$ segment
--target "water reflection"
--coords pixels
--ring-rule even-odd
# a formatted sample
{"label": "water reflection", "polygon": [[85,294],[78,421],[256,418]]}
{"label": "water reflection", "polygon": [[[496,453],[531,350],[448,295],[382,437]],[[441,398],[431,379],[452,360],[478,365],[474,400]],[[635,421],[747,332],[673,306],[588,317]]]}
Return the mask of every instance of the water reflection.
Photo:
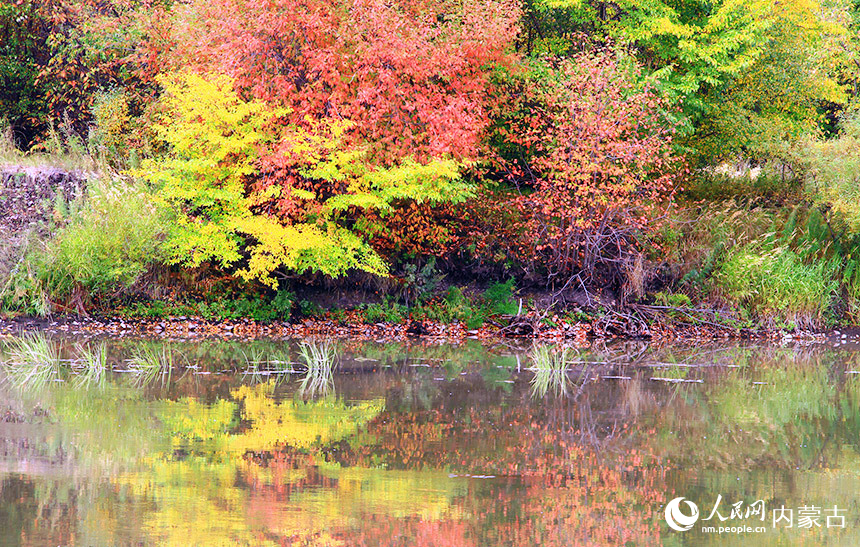
{"label": "water reflection", "polygon": [[[858,355],[823,345],[787,347],[717,346],[652,348],[635,342],[587,349],[384,344],[360,342],[272,343],[160,343],[132,340],[73,342],[34,336],[5,342],[0,395],[0,545],[468,545],[857,544],[860,513],[855,493],[860,485],[860,385]],[[719,494],[725,501],[721,512],[728,516],[731,502],[762,500],[767,508],[807,505],[845,510],[846,528],[768,528],[767,533],[726,536],[701,531],[674,532],[661,517],[664,504],[678,495],[697,502],[705,517]]]}

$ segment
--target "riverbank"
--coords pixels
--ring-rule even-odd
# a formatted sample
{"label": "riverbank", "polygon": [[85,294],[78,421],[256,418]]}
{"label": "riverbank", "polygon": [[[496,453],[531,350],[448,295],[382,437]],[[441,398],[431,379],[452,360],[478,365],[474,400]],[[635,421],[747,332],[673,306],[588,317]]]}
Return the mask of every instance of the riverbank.
{"label": "riverbank", "polygon": [[[452,339],[521,337],[576,340],[586,338],[696,339],[810,337],[813,333],[853,323],[860,305],[834,268],[805,263],[789,242],[778,253],[757,248],[755,243],[778,227],[785,233],[798,223],[799,214],[759,187],[755,205],[732,202],[680,208],[662,230],[641,243],[643,258],[628,269],[616,288],[583,285],[554,292],[513,272],[472,274],[456,263],[432,257],[402,263],[386,277],[355,273],[336,279],[310,275],[285,278],[276,288],[246,282],[212,263],[189,269],[154,258],[137,247],[157,244],[160,232],[146,233],[125,222],[140,196],[118,183],[102,187],[96,176],[84,170],[66,170],[40,165],[0,167],[0,235],[0,316],[10,330],[26,325],[76,332],[137,333],[148,336],[215,337],[287,337],[311,335],[385,337],[429,336]],[[91,209],[94,191],[100,200],[117,198],[122,206]],[[109,217],[119,224],[100,224]],[[807,240],[798,249],[812,248]]]}
{"label": "riverbank", "polygon": [[36,331],[81,337],[122,336],[185,340],[219,339],[234,340],[312,338],[345,338],[384,341],[396,341],[414,338],[450,341],[471,339],[492,341],[508,339],[562,342],[576,346],[584,346],[595,340],[634,339],[658,342],[729,339],[737,340],[746,339],[771,340],[823,338],[827,334],[821,333],[739,328],[735,329],[719,325],[662,322],[653,324],[631,336],[622,329],[608,330],[606,320],[571,322],[555,316],[547,321],[530,313],[520,317],[498,318],[478,328],[468,328],[462,323],[444,323],[426,320],[406,320],[398,322],[382,322],[369,324],[354,315],[337,320],[327,319],[304,319],[295,321],[213,320],[184,316],[150,319],[62,316],[54,318],[28,318],[0,319],[0,334],[7,335]]}

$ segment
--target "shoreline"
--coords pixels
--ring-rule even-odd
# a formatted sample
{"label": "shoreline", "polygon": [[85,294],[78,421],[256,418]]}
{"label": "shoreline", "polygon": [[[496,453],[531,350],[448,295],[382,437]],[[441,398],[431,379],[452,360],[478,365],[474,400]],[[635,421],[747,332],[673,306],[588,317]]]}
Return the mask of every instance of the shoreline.
{"label": "shoreline", "polygon": [[582,346],[594,341],[621,340],[639,340],[660,343],[677,341],[754,340],[813,340],[824,339],[849,327],[837,327],[822,332],[719,328],[709,325],[696,325],[680,322],[657,324],[645,334],[608,332],[596,324],[600,321],[569,323],[561,321],[555,327],[527,320],[505,325],[495,322],[476,329],[468,329],[460,322],[446,324],[427,320],[408,320],[396,323],[369,323],[323,319],[306,319],[299,321],[279,321],[263,322],[250,319],[212,320],[189,316],[168,317],[157,319],[124,318],[116,316],[81,317],[75,316],[56,316],[52,318],[24,317],[0,319],[0,337],[36,331],[67,336],[95,337],[106,336],[185,340],[189,341],[212,339],[237,340],[315,338],[343,338],[386,341],[418,339],[458,342],[471,339],[485,341],[524,340],[571,343],[576,346]]}

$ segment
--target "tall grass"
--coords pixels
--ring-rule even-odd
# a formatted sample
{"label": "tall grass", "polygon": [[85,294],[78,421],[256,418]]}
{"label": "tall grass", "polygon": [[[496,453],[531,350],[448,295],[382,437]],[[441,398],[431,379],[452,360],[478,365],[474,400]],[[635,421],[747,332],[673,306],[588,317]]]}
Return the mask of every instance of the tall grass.
{"label": "tall grass", "polygon": [[274,355],[266,354],[260,349],[249,356],[242,352],[245,362],[245,369],[242,374],[249,378],[252,383],[258,383],[270,380],[273,376],[275,385],[280,383],[291,374],[297,373],[289,359],[289,355],[285,352],[279,352]]}
{"label": "tall grass", "polygon": [[804,262],[798,252],[786,246],[754,242],[732,252],[715,276],[718,285],[724,296],[744,306],[758,318],[774,326],[799,327],[811,328],[823,324],[827,321],[832,302],[839,288],[838,276],[840,268],[839,260],[824,260],[808,263]]}
{"label": "tall grass", "polygon": [[48,241],[32,246],[0,296],[6,309],[44,315],[50,312],[52,302],[68,309],[81,309],[90,294],[106,295],[116,293],[129,287],[139,280],[149,267],[163,258],[161,241],[166,230],[165,223],[150,194],[142,185],[118,178],[92,179],[88,184],[88,196],[77,214]]}
{"label": "tall grass", "polygon": [[102,172],[107,170],[107,163],[100,160],[99,155],[94,152],[94,148],[89,145],[91,140],[90,136],[83,137],[73,130],[70,122],[66,120],[58,126],[51,124],[44,141],[28,153],[23,152],[16,146],[14,136],[11,129],[4,119],[0,119],[0,166],[12,166],[30,168],[53,168],[68,171],[82,171],[90,173]]}
{"label": "tall grass", "polygon": [[777,328],[822,328],[840,319],[860,320],[860,236],[853,235],[846,221],[832,211],[825,212],[803,205],[756,206],[731,200],[684,211],[677,216],[675,223],[666,226],[658,239],[659,259],[678,263],[677,280],[670,287],[672,292],[685,293],[708,306],[719,307],[729,304],[739,309],[746,324]]}

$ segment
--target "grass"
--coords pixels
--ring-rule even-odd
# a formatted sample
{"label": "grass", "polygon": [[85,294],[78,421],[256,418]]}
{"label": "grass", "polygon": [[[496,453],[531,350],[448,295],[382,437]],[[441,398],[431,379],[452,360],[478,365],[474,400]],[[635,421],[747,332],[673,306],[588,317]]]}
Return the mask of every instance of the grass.
{"label": "grass", "polygon": [[107,375],[108,368],[107,363],[107,347],[105,342],[88,344],[76,344],[75,349],[76,358],[73,367],[76,371],[75,382],[77,386],[90,388],[104,386]]}
{"label": "grass", "polygon": [[127,360],[128,368],[134,372],[133,383],[138,387],[144,387],[157,382],[164,386],[170,382],[173,370],[176,366],[172,349],[168,344],[157,345],[147,344],[136,348],[131,358]]}
{"label": "grass", "polygon": [[673,278],[666,280],[661,291],[653,295],[655,302],[664,305],[673,305],[686,300],[708,308],[733,307],[746,326],[785,329],[818,329],[843,321],[856,322],[860,315],[860,258],[860,236],[853,235],[843,219],[833,211],[823,212],[805,204],[770,206],[759,206],[733,199],[683,209],[654,238],[656,253],[651,254],[652,262],[667,261],[673,264]]}
{"label": "grass", "polygon": [[333,342],[327,340],[321,343],[303,342],[299,348],[299,354],[307,367],[307,371],[300,385],[299,394],[306,399],[327,395],[334,388],[333,373],[338,364],[338,355],[337,348]]}
{"label": "grass", "polygon": [[7,344],[4,365],[6,380],[11,383],[14,387],[31,391],[39,391],[56,378],[60,369],[60,360],[58,346],[43,334],[39,333],[29,333],[23,336],[12,338]]}
{"label": "grass", "polygon": [[833,300],[839,288],[839,263],[835,260],[822,260],[806,263],[794,249],[765,242],[753,242],[731,252],[715,274],[715,279],[721,293],[734,303],[743,306],[761,321],[770,326],[793,328],[813,328],[828,322]]}
{"label": "grass", "polygon": [[58,193],[53,202],[45,205],[46,210],[52,211],[51,237],[43,241],[32,242],[0,291],[0,306],[5,311],[45,316],[53,312],[52,308],[82,310],[90,294],[98,296],[111,295],[134,284],[152,263],[163,260],[162,243],[168,228],[167,217],[145,185],[119,175],[111,166],[101,142],[104,138],[97,126],[86,136],[78,135],[67,121],[58,128],[52,127],[38,152],[23,153],[16,149],[9,127],[0,128],[0,165],[19,171],[54,169],[84,172],[87,194],[69,202]]}
{"label": "grass", "polygon": [[297,372],[293,367],[291,362],[287,353],[281,352],[273,358],[261,350],[255,352],[250,356],[242,352],[245,362],[245,369],[242,374],[250,379],[252,383],[260,383],[274,377],[274,383],[279,384],[289,375]]}
{"label": "grass", "polygon": [[97,152],[94,144],[95,134],[82,137],[73,130],[68,120],[58,127],[51,125],[44,141],[34,150],[26,153],[17,148],[11,128],[4,120],[0,119],[0,166],[11,166],[27,168],[54,168],[66,171],[82,171],[90,173],[107,172],[108,164],[104,155]]}
{"label": "grass", "polygon": [[573,352],[568,348],[557,349],[547,345],[535,345],[532,350],[530,356],[533,366],[528,369],[534,374],[531,380],[532,395],[538,397],[544,397],[551,392],[557,396],[566,395],[571,382],[568,376],[569,366],[573,360]]}
{"label": "grass", "polygon": [[803,182],[795,178],[784,179],[779,173],[763,173],[755,177],[745,176],[734,177],[723,174],[715,174],[700,173],[698,177],[693,177],[680,196],[685,201],[707,201],[716,202],[728,200],[737,200],[746,204],[773,204],[780,205],[786,202],[799,202],[803,196]]}
{"label": "grass", "polygon": [[111,295],[128,288],[138,281],[150,266],[163,258],[161,243],[166,230],[166,222],[149,193],[141,184],[117,178],[89,178],[87,185],[87,196],[82,203],[75,206],[76,211],[64,226],[59,227],[50,239],[31,246],[0,295],[4,309],[38,315],[49,314],[53,304],[61,310],[81,310],[92,295],[100,296]]}

